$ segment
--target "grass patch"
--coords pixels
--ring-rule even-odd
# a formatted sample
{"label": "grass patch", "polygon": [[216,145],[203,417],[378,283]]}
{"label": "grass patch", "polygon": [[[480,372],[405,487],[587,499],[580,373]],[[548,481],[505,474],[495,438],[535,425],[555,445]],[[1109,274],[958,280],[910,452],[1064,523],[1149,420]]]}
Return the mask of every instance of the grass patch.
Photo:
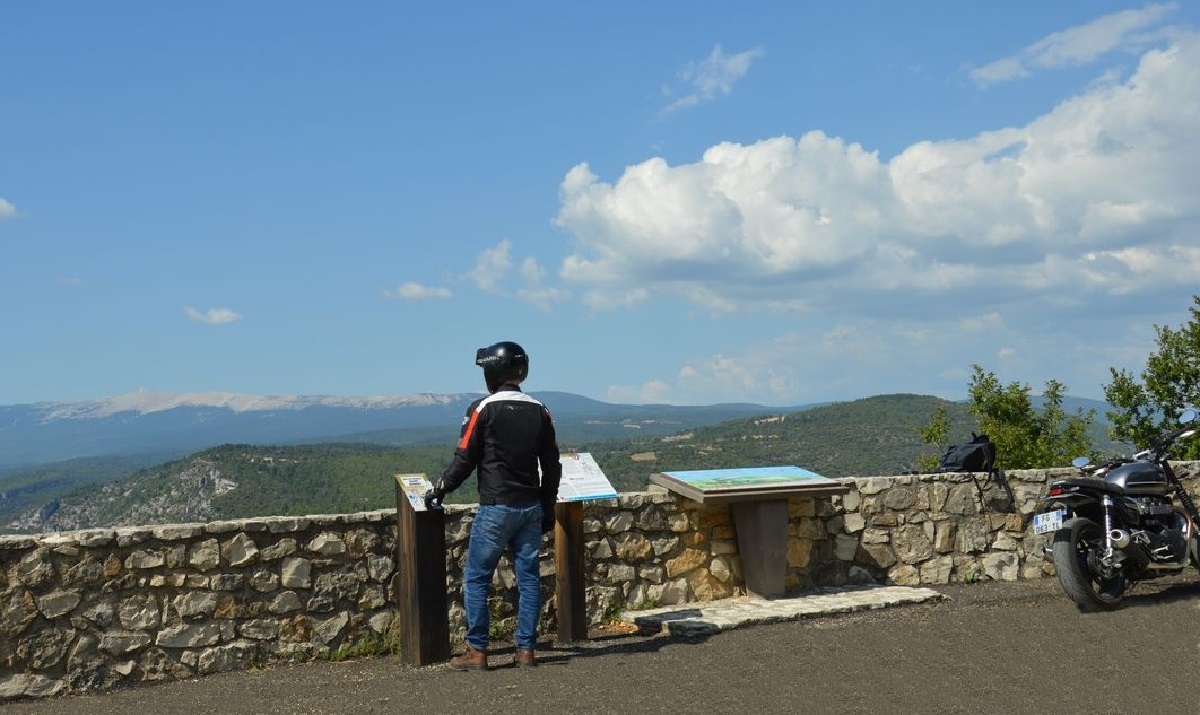
{"label": "grass patch", "polygon": [[331,650],[326,654],[325,659],[331,662],[342,662],[354,659],[376,657],[396,654],[400,653],[400,641],[398,624],[394,622],[385,634],[370,633],[353,643],[344,643],[335,650]]}

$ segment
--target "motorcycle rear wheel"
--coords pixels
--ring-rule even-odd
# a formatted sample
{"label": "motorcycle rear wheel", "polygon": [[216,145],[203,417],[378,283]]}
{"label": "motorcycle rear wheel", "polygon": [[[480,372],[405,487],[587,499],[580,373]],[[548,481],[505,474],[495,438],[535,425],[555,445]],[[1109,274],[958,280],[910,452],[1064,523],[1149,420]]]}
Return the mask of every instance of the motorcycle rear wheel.
{"label": "motorcycle rear wheel", "polygon": [[1060,530],[1055,532],[1052,548],[1053,560],[1060,584],[1081,611],[1107,611],[1119,607],[1127,584],[1122,573],[1108,579],[1096,572],[1092,566],[1106,546],[1103,531],[1096,522],[1081,516],[1067,521]]}

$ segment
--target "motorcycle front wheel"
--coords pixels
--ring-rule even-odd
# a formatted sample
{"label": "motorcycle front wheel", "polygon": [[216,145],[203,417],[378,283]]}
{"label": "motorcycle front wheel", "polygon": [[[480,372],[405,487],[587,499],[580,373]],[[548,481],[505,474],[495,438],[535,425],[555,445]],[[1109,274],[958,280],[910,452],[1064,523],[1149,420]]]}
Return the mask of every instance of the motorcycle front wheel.
{"label": "motorcycle front wheel", "polygon": [[1053,561],[1061,586],[1081,611],[1113,610],[1119,606],[1126,587],[1124,575],[1120,573],[1107,579],[1098,572],[1098,559],[1104,553],[1105,543],[1103,531],[1097,523],[1087,518],[1077,517],[1067,521],[1055,534],[1052,547]]}

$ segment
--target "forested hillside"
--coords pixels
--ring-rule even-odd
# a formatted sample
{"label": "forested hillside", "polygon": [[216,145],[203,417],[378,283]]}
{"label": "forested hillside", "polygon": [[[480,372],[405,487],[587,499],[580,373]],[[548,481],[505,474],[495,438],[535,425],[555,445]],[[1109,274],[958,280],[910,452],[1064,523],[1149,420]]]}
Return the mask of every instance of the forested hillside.
{"label": "forested hillside", "polygon": [[664,438],[648,438],[596,446],[591,452],[614,483],[644,482],[652,472],[660,471],[765,466],[788,464],[800,466],[828,477],[893,474],[916,470],[919,455],[936,453],[938,449],[923,442],[919,434],[938,405],[945,406],[952,425],[951,438],[967,436],[974,424],[964,405],[929,396],[909,395],[883,395],[794,413],[730,421]]}
{"label": "forested hillside", "polygon": [[[395,506],[394,474],[409,472],[440,473],[451,455],[448,447],[391,447],[351,444],[323,444],[297,446],[224,445],[141,471],[118,481],[76,490],[34,512],[28,512],[8,526],[9,530],[30,531],[68,530],[96,526],[191,522],[255,516],[342,513]],[[475,495],[473,482],[458,496],[468,500]]]}

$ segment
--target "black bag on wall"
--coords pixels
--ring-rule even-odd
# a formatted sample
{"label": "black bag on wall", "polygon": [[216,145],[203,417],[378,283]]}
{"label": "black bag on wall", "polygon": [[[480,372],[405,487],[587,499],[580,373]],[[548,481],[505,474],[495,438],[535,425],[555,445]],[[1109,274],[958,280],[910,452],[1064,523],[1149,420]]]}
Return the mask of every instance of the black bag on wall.
{"label": "black bag on wall", "polygon": [[995,447],[987,435],[977,435],[972,432],[972,441],[961,445],[950,445],[939,461],[937,472],[992,472],[995,461]]}

